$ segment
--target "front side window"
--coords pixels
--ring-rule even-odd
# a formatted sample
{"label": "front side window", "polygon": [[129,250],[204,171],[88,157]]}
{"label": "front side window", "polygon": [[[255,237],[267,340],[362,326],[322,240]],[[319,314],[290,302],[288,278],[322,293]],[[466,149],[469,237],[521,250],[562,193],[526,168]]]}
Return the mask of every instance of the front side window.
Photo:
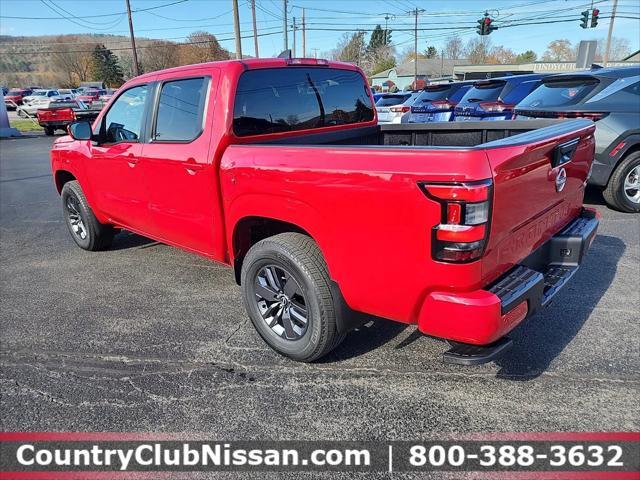
{"label": "front side window", "polygon": [[103,127],[104,143],[113,143],[125,141],[135,142],[139,141],[143,123],[144,110],[148,89],[146,85],[131,88],[118,97],[104,117],[102,125]]}
{"label": "front side window", "polygon": [[284,132],[371,121],[374,117],[369,88],[366,82],[358,72],[347,70],[318,67],[291,67],[285,68],[251,70],[244,72],[240,78],[235,99],[233,129],[236,136],[244,136]]}
{"label": "front side window", "polygon": [[202,131],[203,120],[208,81],[204,77],[164,82],[161,89],[157,114],[154,139],[161,141],[190,141],[196,138]]}

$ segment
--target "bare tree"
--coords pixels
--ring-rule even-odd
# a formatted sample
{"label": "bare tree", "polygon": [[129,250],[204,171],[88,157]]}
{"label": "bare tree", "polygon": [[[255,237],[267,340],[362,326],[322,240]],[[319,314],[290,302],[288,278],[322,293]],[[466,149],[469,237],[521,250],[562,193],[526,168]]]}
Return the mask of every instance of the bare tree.
{"label": "bare tree", "polygon": [[[612,61],[620,61],[631,53],[631,50],[629,40],[625,38],[616,37],[612,37],[609,58]],[[595,60],[602,61],[604,56],[604,52],[606,45],[606,41],[603,37],[597,40],[597,46]]]}
{"label": "bare tree", "polygon": [[155,41],[148,46],[145,50],[142,62],[143,70],[146,72],[151,72],[180,65],[180,54],[178,45],[172,42],[164,41]]}
{"label": "bare tree", "polygon": [[473,64],[484,64],[489,56],[491,49],[491,41],[485,37],[476,37],[469,39],[465,47],[465,57]]}
{"label": "bare tree", "polygon": [[[51,59],[54,67],[58,70],[65,73],[69,86],[77,85],[79,82],[88,81],[92,65],[92,59],[91,52],[79,52],[76,44],[79,38],[66,36],[59,36],[53,41],[59,44],[56,48],[56,53],[51,53]],[[89,50],[90,46],[82,49]]]}
{"label": "bare tree", "polygon": [[460,37],[456,35],[448,40],[444,48],[445,58],[450,59],[459,59],[463,56],[464,48],[463,42]]}
{"label": "bare tree", "polygon": [[501,45],[499,45],[492,48],[488,54],[486,61],[489,64],[514,64],[517,56],[511,49],[506,48]]}
{"label": "bare tree", "polygon": [[549,43],[545,52],[542,58],[543,61],[567,62],[576,60],[576,53],[572,46],[571,42],[567,39],[558,39]]}

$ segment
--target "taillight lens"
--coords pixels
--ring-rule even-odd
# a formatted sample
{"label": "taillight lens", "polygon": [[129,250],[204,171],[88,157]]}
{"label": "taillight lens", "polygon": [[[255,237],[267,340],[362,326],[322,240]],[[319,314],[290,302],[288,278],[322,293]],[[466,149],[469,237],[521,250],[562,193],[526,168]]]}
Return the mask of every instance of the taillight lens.
{"label": "taillight lens", "polygon": [[390,111],[396,113],[405,113],[409,111],[410,111],[411,108],[408,106],[392,106],[391,108],[390,106]]}
{"label": "taillight lens", "polygon": [[433,110],[450,110],[454,108],[456,104],[446,101],[432,101],[429,107]]}
{"label": "taillight lens", "polygon": [[505,104],[501,102],[481,102],[479,105],[482,110],[489,113],[501,113],[507,110],[512,110],[515,106],[512,104]]}
{"label": "taillight lens", "polygon": [[434,226],[432,230],[432,255],[435,260],[457,263],[464,263],[476,260],[483,255],[489,235],[492,194],[492,180],[487,180],[478,182],[456,183],[423,183],[419,184],[424,193],[430,198],[441,204],[441,214],[440,223]]}

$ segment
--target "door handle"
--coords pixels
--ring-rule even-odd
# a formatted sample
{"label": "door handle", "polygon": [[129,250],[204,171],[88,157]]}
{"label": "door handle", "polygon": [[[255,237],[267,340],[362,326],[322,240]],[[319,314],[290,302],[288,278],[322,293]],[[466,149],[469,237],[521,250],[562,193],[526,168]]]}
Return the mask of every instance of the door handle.
{"label": "door handle", "polygon": [[135,167],[139,161],[139,158],[134,155],[133,153],[129,153],[126,157],[127,162],[130,167]]}
{"label": "door handle", "polygon": [[188,158],[186,161],[185,167],[188,173],[194,176],[196,172],[203,169],[204,168],[204,164],[200,164],[196,162],[194,158]]}

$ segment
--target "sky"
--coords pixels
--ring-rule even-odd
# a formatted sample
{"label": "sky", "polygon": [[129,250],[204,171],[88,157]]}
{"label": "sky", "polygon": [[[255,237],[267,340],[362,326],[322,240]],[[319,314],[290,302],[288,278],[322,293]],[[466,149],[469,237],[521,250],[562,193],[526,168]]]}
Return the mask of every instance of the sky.
{"label": "sky", "polygon": [[[600,17],[609,17],[614,0],[292,0],[288,0],[289,48],[294,40],[291,25],[295,16],[298,26],[305,8],[307,56],[320,55],[333,49],[344,32],[358,29],[371,30],[378,24],[384,26],[386,21],[392,31],[392,40],[399,52],[413,45],[413,28],[415,17],[408,11],[419,8],[419,50],[431,45],[440,49],[451,36],[457,34],[464,40],[475,36],[476,22],[486,10],[500,28],[489,36],[494,45],[502,45],[518,53],[530,49],[541,55],[550,41],[563,37],[576,44],[581,40],[601,39],[606,37],[610,19],[601,18],[596,28],[582,29],[579,25],[580,13],[592,5],[600,10]],[[0,0],[0,34],[21,36],[80,33],[95,33],[128,34],[125,0]],[[216,35],[223,47],[234,52],[232,0],[130,0],[136,36],[181,41],[193,30],[206,30]],[[256,8],[260,56],[275,56],[284,49],[282,30],[283,0],[256,0]],[[632,52],[640,48],[640,0],[618,0],[618,17],[615,21],[613,36],[628,39]],[[243,38],[242,45],[244,55],[254,55],[250,0],[239,0],[239,14]],[[566,20],[569,16],[576,20],[534,26],[531,22]],[[301,30],[296,35],[298,49],[297,56],[301,56]],[[523,25],[506,28],[509,23]]]}

